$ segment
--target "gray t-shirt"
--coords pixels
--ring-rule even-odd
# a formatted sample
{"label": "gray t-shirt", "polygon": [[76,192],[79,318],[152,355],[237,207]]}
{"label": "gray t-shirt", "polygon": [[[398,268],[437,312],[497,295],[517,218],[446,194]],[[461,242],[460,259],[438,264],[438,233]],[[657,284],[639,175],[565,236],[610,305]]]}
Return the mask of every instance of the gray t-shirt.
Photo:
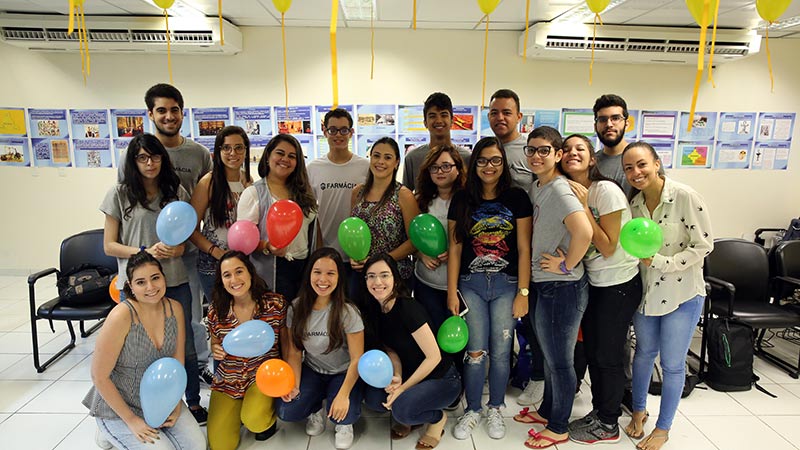
{"label": "gray t-shirt", "polygon": [[[325,354],[329,344],[329,337],[328,325],[330,309],[330,303],[326,308],[319,310],[311,310],[303,340],[305,363],[316,372],[323,374],[338,374],[347,371],[350,361],[349,351],[346,339],[342,346]],[[357,309],[351,304],[346,304],[342,317],[342,327],[346,334],[356,333],[364,330],[363,322]],[[286,326],[290,328],[293,322],[293,310],[299,299],[295,299],[287,312]]]}
{"label": "gray t-shirt", "polygon": [[540,264],[543,253],[557,255],[556,249],[559,248],[566,254],[570,243],[571,237],[564,222],[567,216],[576,212],[581,212],[585,209],[572,191],[565,176],[558,175],[550,182],[543,186],[539,186],[539,182],[533,183],[530,196],[533,205],[532,268],[532,278],[533,282],[558,281],[573,281],[578,280],[584,275],[584,268],[580,262],[573,269],[571,274],[556,274],[542,271]]}
{"label": "gray t-shirt", "polygon": [[[169,155],[171,163],[180,179],[181,185],[191,197],[194,188],[201,177],[212,170],[212,163],[209,151],[206,147],[189,139],[184,139],[183,143],[177,147],[172,148],[168,147],[166,149]],[[118,164],[118,182],[122,183],[124,176],[125,155],[126,151],[124,149],[120,154],[120,158]]]}
{"label": "gray t-shirt", "polygon": [[[414,192],[415,189],[415,183],[418,176],[421,166],[431,149],[430,144],[425,144],[415,148],[406,154],[404,163],[402,184]],[[465,165],[465,171],[469,164],[469,159],[471,155],[470,151],[457,145],[457,149]]]}
{"label": "gray t-shirt", "polygon": [[318,218],[324,246],[336,248],[346,261],[350,261],[338,243],[338,229],[341,222],[351,216],[351,196],[353,188],[357,185],[365,182],[369,171],[369,160],[354,154],[349,161],[343,164],[336,164],[330,161],[327,156],[320,157],[308,164],[307,169],[310,183],[319,205]]}
{"label": "gray t-shirt", "polygon": [[532,185],[536,179],[528,164],[528,160],[524,153],[523,147],[527,144],[526,136],[521,134],[518,138],[510,142],[503,144],[505,150],[512,179],[512,185],[521,188],[527,192],[530,191]]}
{"label": "gray t-shirt", "polygon": [[[161,209],[160,205],[161,197],[160,193],[150,203],[147,210],[141,204],[133,208],[127,218],[124,217],[126,208],[130,205],[122,185],[116,185],[109,190],[99,208],[103,213],[114,218],[119,221],[119,233],[118,242],[126,246],[137,247],[145,246],[149,247],[160,241],[156,231],[156,222]],[[186,270],[181,257],[160,260],[168,287],[174,287],[188,282]],[[128,259],[117,257],[118,269],[117,287],[121,290],[127,280],[126,271]],[[182,186],[178,188],[178,200],[189,202],[189,196]]]}
{"label": "gray t-shirt", "polygon": [[606,177],[615,181],[621,186],[627,197],[630,193],[632,189],[625,176],[622,165],[622,154],[616,155],[606,155],[602,149],[595,153],[595,155],[600,173]]}

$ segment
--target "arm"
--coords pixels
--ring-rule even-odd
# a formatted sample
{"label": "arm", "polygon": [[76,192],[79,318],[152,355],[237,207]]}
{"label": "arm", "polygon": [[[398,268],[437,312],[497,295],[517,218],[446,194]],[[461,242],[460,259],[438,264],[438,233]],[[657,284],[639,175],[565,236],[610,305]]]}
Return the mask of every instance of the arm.
{"label": "arm", "polygon": [[288,327],[282,327],[280,333],[282,352],[285,357],[286,362],[290,365],[294,372],[295,378],[295,386],[290,393],[282,397],[283,401],[290,402],[300,394],[300,385],[302,370],[302,351],[296,347],[289,333]]}
{"label": "arm", "polygon": [[[363,184],[357,184],[353,189],[351,193],[351,215],[352,217],[352,212],[358,202],[361,190],[363,189]],[[350,264],[352,269],[359,272],[363,269],[363,263],[366,261],[357,261],[353,259],[350,259]]]}
{"label": "arm", "polygon": [[459,302],[457,297],[458,281],[460,268],[462,244],[455,241],[456,220],[448,220],[448,235],[449,245],[448,249],[449,255],[447,273],[447,308],[455,315],[459,314]]}
{"label": "arm", "polygon": [[349,410],[349,396],[359,377],[358,370],[358,362],[364,351],[364,330],[354,333],[346,333],[350,363],[345,378],[329,409],[328,417],[338,421],[344,420]]}
{"label": "arm", "polygon": [[216,259],[221,258],[225,251],[213,245],[200,231],[200,224],[205,215],[207,208],[208,210],[211,191],[211,174],[209,173],[201,178],[194,190],[191,199],[191,204],[195,210],[198,218],[198,223],[197,228],[188,239],[201,251],[209,254]]}
{"label": "arm", "polygon": [[579,210],[568,215],[564,221],[566,227],[571,237],[570,242],[565,258],[565,263],[568,270],[571,270],[580,263],[590,245],[592,236],[592,227],[590,222],[586,215]]}
{"label": "arm", "polygon": [[426,323],[411,334],[413,338],[425,355],[425,359],[423,361],[407,380],[390,392],[384,405],[388,409],[390,409],[392,402],[406,390],[412,387],[425,379],[437,366],[441,361],[441,354],[435,338],[429,324]]}
{"label": "arm", "polygon": [[591,212],[586,209],[592,229],[592,242],[604,258],[610,258],[615,253],[619,238],[621,228],[622,214],[622,210],[612,212],[608,214],[600,216],[599,223],[591,216]]}
{"label": "arm", "polygon": [[676,199],[676,204],[679,200],[686,203],[677,211],[685,217],[685,222],[679,222],[679,225],[686,225],[680,232],[679,241],[671,243],[676,246],[685,241],[684,249],[672,256],[666,256],[659,254],[654,255],[649,266],[665,273],[681,271],[698,264],[702,264],[703,258],[713,250],[713,235],[711,229],[710,217],[706,205],[697,192],[686,192]]}
{"label": "arm", "polygon": [[[419,208],[413,195],[408,188],[402,187],[399,192],[399,203],[401,208],[406,234],[408,236],[411,221],[419,214]],[[389,252],[390,256],[397,261],[402,259],[410,255],[416,251],[416,250],[410,240],[408,239],[396,248]]]}
{"label": "arm", "polygon": [[[115,218],[105,213],[103,246],[105,255],[126,259],[131,257],[139,252],[140,248],[121,244],[119,241],[119,230],[120,222]],[[145,250],[158,259],[158,253],[156,249],[157,244],[155,244]]]}
{"label": "arm", "polygon": [[[531,279],[531,250],[532,228],[532,217],[516,219],[517,237],[518,265],[518,289],[529,288]],[[524,296],[518,292],[515,297],[512,310],[514,318],[519,318],[528,313],[528,296]]]}

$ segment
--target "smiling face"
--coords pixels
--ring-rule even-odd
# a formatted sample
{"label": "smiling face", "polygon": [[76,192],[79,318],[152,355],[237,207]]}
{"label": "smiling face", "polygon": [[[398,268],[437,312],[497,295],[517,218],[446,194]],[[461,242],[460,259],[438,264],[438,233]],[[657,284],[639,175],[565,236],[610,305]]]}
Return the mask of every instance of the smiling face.
{"label": "smiling face", "polygon": [[627,122],[623,115],[624,109],[620,106],[610,106],[597,111],[595,125],[595,130],[598,137],[605,147],[614,147],[623,140]]}
{"label": "smiling face", "polygon": [[244,162],[246,147],[243,138],[237,134],[233,134],[225,137],[220,153],[222,163],[225,167],[230,169],[239,170]]}
{"label": "smiling face", "polygon": [[[352,129],[347,118],[345,117],[330,117],[326,126],[324,134],[327,139],[331,151],[338,150],[340,151],[349,149],[348,148],[349,141],[352,135]],[[340,134],[341,130],[347,130],[345,135]]]}
{"label": "smiling face", "polygon": [[298,157],[296,148],[288,142],[284,141],[280,141],[272,151],[269,156],[268,162],[269,168],[269,174],[277,177],[280,179],[287,179],[294,171],[297,164],[297,157]]}
{"label": "smiling face", "polygon": [[163,135],[171,137],[177,135],[181,128],[183,120],[183,112],[177,101],[171,98],[161,97],[154,98],[154,106],[152,110],[148,111],[148,116],[153,122],[158,132]]}
{"label": "smiling face", "polygon": [[383,261],[377,261],[365,270],[366,283],[369,293],[381,304],[390,299],[394,294],[394,285],[395,281],[391,269],[387,263]]}
{"label": "smiling face", "polygon": [[[504,162],[500,150],[495,146],[490,146],[483,148],[479,155],[474,155],[473,157],[477,158],[476,165],[477,163],[476,172],[480,180],[485,184],[496,184],[502,175]],[[480,165],[485,163],[485,167]],[[500,164],[493,165],[498,162]]]}
{"label": "smiling face", "polygon": [[141,148],[136,158],[137,167],[143,178],[153,180],[157,179],[160,173],[162,163],[162,159],[161,155],[151,155],[143,148]]}
{"label": "smiling face", "polygon": [[166,280],[163,274],[157,265],[152,263],[140,265],[134,270],[131,278],[128,282],[135,299],[137,301],[145,303],[155,303],[159,301],[164,297],[166,290]]}
{"label": "smiling face", "polygon": [[625,175],[630,185],[635,188],[640,190],[644,190],[652,183],[656,181],[659,177],[658,173],[661,166],[660,161],[655,159],[652,152],[647,148],[643,146],[635,146],[627,149],[623,156],[622,162]]}
{"label": "smiling face", "polygon": [[249,295],[252,280],[252,276],[243,262],[236,257],[231,257],[223,261],[220,266],[220,273],[223,285],[226,291],[234,298],[240,298]]}
{"label": "smiling face", "polygon": [[[433,165],[429,166],[429,174],[434,184],[441,189],[447,189],[452,187],[459,174],[459,170],[449,152],[443,151]],[[430,168],[438,168],[435,173],[430,173]],[[446,173],[442,170],[448,167],[450,171]]]}
{"label": "smiling face", "polygon": [[337,265],[333,259],[324,257],[317,260],[313,265],[310,274],[310,283],[314,291],[318,297],[329,297],[333,293],[337,286],[339,277]]}
{"label": "smiling face", "polygon": [[504,143],[508,142],[517,130],[518,124],[522,117],[513,98],[495,98],[490,104],[490,108],[488,114],[488,118],[490,126],[495,135]]}
{"label": "smiling face", "polygon": [[376,179],[381,179],[389,177],[394,177],[394,171],[398,169],[399,165],[399,160],[396,155],[394,149],[388,144],[381,143],[373,146],[370,155],[370,170]]}
{"label": "smiling face", "polygon": [[535,175],[548,174],[554,171],[556,166],[560,161],[562,157],[562,149],[554,149],[551,142],[541,137],[537,137],[528,140],[528,146],[540,148],[549,146],[550,150],[547,156],[540,155],[538,151],[527,157],[529,167]]}
{"label": "smiling face", "polygon": [[564,142],[564,146],[561,164],[562,170],[566,173],[572,175],[587,172],[595,163],[594,157],[589,147],[583,139],[577,137],[573,137]]}
{"label": "smiling face", "polygon": [[450,132],[452,125],[452,117],[450,113],[447,109],[439,109],[438,107],[432,106],[428,110],[424,118],[424,125],[428,130],[432,138],[446,138],[450,136]]}

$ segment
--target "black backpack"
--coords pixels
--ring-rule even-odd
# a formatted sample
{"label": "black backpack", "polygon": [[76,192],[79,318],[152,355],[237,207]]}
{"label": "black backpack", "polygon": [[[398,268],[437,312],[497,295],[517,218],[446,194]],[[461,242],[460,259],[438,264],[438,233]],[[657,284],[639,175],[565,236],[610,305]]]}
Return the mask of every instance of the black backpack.
{"label": "black backpack", "polygon": [[84,305],[100,303],[110,300],[108,290],[113,273],[113,271],[105,267],[88,264],[82,264],[61,273],[57,280],[57,287],[60,299],[64,305]]}
{"label": "black backpack", "polygon": [[707,373],[704,380],[707,386],[717,391],[728,392],[748,391],[755,385],[757,389],[773,397],[776,397],[757,384],[759,377],[753,372],[754,346],[754,331],[752,327],[737,321],[724,318],[711,318],[706,327],[709,363]]}

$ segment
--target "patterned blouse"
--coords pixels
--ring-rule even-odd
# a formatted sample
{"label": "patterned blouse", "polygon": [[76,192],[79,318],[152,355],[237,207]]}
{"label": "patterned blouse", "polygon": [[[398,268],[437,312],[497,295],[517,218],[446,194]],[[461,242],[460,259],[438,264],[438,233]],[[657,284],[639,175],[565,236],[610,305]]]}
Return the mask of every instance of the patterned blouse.
{"label": "patterned blouse", "polygon": [[[275,345],[263,356],[252,358],[244,358],[228,355],[221,361],[215,372],[211,389],[225,394],[235,399],[243,398],[247,389],[255,382],[255,375],[260,365],[266,360],[280,357],[280,329],[285,326],[287,303],[280,294],[269,292],[262,297],[262,306],[254,314],[253,319],[265,321],[271,325],[275,333]],[[223,321],[219,318],[213,305],[210,305],[208,313],[208,328],[212,336],[222,341],[226,335],[240,324],[231,307],[227,316]]]}
{"label": "patterned blouse", "polygon": [[[229,249],[227,243],[227,234],[230,227],[237,219],[237,205],[241,194],[244,189],[244,184],[240,181],[235,182],[228,182],[230,189],[231,196],[226,205],[227,218],[223,226],[215,227],[211,222],[211,209],[210,204],[206,211],[203,220],[203,226],[200,233],[205,237],[213,244],[226,251]],[[205,275],[214,276],[217,266],[217,260],[212,256],[205,252],[199,252],[198,267],[198,271]]]}
{"label": "patterned blouse", "polygon": [[[398,195],[403,184],[397,183],[392,196],[382,207],[380,211],[375,211],[375,206],[380,202],[372,202],[363,200],[355,205],[352,210],[352,215],[361,219],[366,222],[372,235],[371,247],[367,258],[382,252],[390,252],[408,240]],[[410,279],[413,272],[413,265],[409,256],[397,261],[401,277],[405,280]]]}

